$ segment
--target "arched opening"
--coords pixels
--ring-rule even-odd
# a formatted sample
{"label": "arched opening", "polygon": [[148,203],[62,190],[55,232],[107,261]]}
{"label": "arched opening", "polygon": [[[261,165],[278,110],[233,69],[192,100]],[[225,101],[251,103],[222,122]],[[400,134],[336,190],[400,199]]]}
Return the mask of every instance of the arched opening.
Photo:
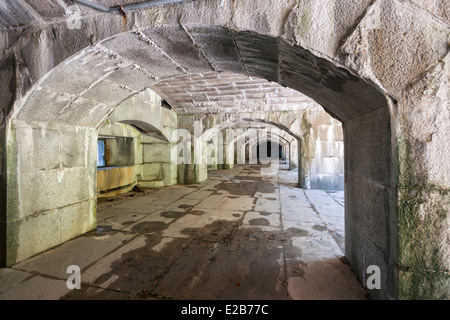
{"label": "arched opening", "polygon": [[163,102],[159,100],[158,102],[145,99],[145,95],[157,98],[156,94],[150,91],[126,100],[119,104],[98,129],[98,140],[100,145],[105,147],[105,165],[97,170],[97,198],[104,198],[129,192],[131,190],[141,190],[145,188],[167,186],[175,183],[177,178],[172,172],[174,166],[171,151],[172,147],[171,136],[171,121],[161,120],[161,116],[170,117],[174,113],[162,106]]}
{"label": "arched opening", "polygon": [[[275,157],[281,160],[285,157],[284,146],[278,143],[279,142],[274,142],[270,140],[266,140],[256,145],[256,149],[257,159],[259,163],[262,163],[265,159]],[[273,151],[272,150],[272,146],[273,148],[274,146]]]}
{"label": "arched opening", "polygon": [[[301,163],[300,144],[300,138],[282,123],[271,121],[266,119],[252,118],[242,118],[238,117],[235,119],[228,119],[227,121],[219,123],[212,128],[207,130],[202,136],[202,141],[207,144],[203,146],[207,157],[211,156],[211,151],[220,155],[221,159],[220,164],[225,164],[224,168],[228,168],[235,164],[258,163],[259,156],[260,154],[257,147],[259,142],[274,141],[279,146],[281,158],[288,163],[290,169],[299,167]],[[273,160],[278,163],[280,157],[272,157],[265,155],[266,162]],[[215,141],[212,150],[209,145],[213,143],[213,138],[219,137],[219,143]],[[301,167],[299,171],[299,182],[301,178]]]}
{"label": "arched opening", "polygon": [[[350,6],[338,1],[276,1],[192,1],[131,12],[126,15],[102,13],[87,8],[68,10],[66,1],[54,1],[47,6],[35,1],[24,0],[0,6],[0,57],[0,203],[0,264],[10,265],[95,227],[95,190],[78,190],[74,185],[92,185],[95,173],[96,127],[123,100],[166,78],[182,74],[205,74],[212,71],[244,74],[270,80],[303,92],[317,101],[343,122],[345,140],[346,238],[350,246],[346,256],[364,284],[367,268],[376,264],[382,272],[382,291],[371,290],[372,297],[380,298],[447,298],[449,285],[448,232],[448,149],[448,93],[448,14],[442,5],[425,6],[418,1],[362,1]],[[229,106],[217,107],[217,98],[197,107],[200,112],[226,110]],[[200,97],[186,87],[193,99],[179,102],[177,114]],[[248,109],[255,107],[253,99]],[[243,100],[240,94],[230,93]],[[65,68],[54,68],[61,63]],[[191,79],[181,85],[190,85]]]}
{"label": "arched opening", "polygon": [[[11,194],[8,198],[8,209],[18,222],[9,241],[6,262],[10,265],[89,230],[95,226],[95,193],[91,189],[73,196],[65,196],[61,183],[67,186],[80,185],[91,180],[95,169],[96,131],[104,119],[123,101],[134,101],[132,97],[145,94],[144,89],[149,87],[165,99],[172,107],[169,123],[175,128],[180,126],[175,113],[185,108],[180,101],[171,101],[170,89],[175,86],[177,74],[188,77],[190,82],[209,80],[202,75],[212,70],[218,71],[213,80],[237,83],[231,79],[222,79],[222,73],[244,74],[250,82],[254,77],[268,80],[303,93],[312,98],[343,123],[345,144],[346,210],[346,256],[362,281],[368,265],[375,264],[382,266],[384,280],[394,279],[396,255],[396,177],[390,168],[396,161],[393,152],[388,101],[378,86],[362,79],[351,72],[301,47],[280,38],[253,31],[235,30],[227,27],[206,25],[187,25],[183,29],[178,23],[161,27],[151,27],[114,36],[80,52],[58,66],[42,79],[15,108],[8,129],[8,161],[12,166],[8,179],[8,193],[16,188],[22,195],[31,180],[44,182],[47,176],[54,184],[48,184],[55,192],[44,191],[34,196],[40,208],[35,208],[24,199]],[[22,231],[34,224],[40,226],[36,212],[48,212],[47,218],[61,212],[77,216],[69,227],[61,219],[54,232],[64,236],[43,240],[38,246],[30,246]],[[40,155],[39,148],[27,149],[25,141],[33,141],[34,147],[42,142],[41,137],[58,141],[77,150],[55,149],[54,154],[63,154],[52,162],[41,161],[37,167],[27,167],[27,160],[31,155],[37,159]],[[170,34],[180,35],[179,41],[190,51],[180,56],[171,50],[172,58],[168,58],[169,47],[173,44]],[[203,112],[213,113],[218,104],[203,105]],[[61,82],[61,78],[70,71],[75,74],[72,81]],[[56,204],[45,200],[56,192],[59,199]],[[135,121],[134,126],[144,131],[152,130]],[[194,70],[199,73],[200,80],[188,75]],[[198,99],[192,93],[187,105]],[[383,295],[396,295],[387,288]],[[228,88],[221,91],[217,95],[227,95]],[[149,114],[158,114],[162,120],[163,115],[153,110]],[[35,234],[44,234],[37,226]],[[226,50],[212,50],[215,46]],[[181,86],[190,85],[183,80]],[[77,157],[66,157],[69,153]],[[81,207],[78,212],[73,206]],[[299,125],[307,127],[307,122]]]}

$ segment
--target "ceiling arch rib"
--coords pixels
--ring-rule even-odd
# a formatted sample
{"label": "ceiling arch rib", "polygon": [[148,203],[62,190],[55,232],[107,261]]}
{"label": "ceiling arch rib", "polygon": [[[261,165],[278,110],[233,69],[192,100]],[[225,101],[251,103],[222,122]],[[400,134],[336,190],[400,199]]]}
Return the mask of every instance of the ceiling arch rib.
{"label": "ceiling arch rib", "polygon": [[118,122],[129,125],[133,127],[143,134],[163,141],[169,143],[169,140],[159,129],[152,125],[146,122],[138,120],[123,120]]}
{"label": "ceiling arch rib", "polygon": [[[297,135],[293,133],[286,127],[281,124],[270,121],[257,121],[258,119],[235,119],[233,120],[220,123],[213,127],[205,131],[202,136],[203,141],[207,141],[211,139],[214,135],[225,130],[230,129],[248,129],[265,130],[268,135],[273,134],[278,136],[289,143],[295,140],[301,139]],[[248,132],[244,132],[244,136],[248,134]],[[276,128],[276,131],[273,130]]]}
{"label": "ceiling arch rib", "polygon": [[[227,64],[218,72],[211,69],[211,64],[206,62],[195,65],[201,55],[196,47],[196,53],[189,49],[179,57],[175,55],[179,48],[192,47],[192,40],[181,41],[177,46],[175,39],[165,44],[157,39],[169,39],[174,28],[182,28],[178,26],[148,29],[148,33],[142,38],[144,31],[124,33],[107,39],[92,47],[87,48],[61,64],[46,76],[26,97],[15,112],[19,118],[36,121],[95,126],[121,102],[143,90],[150,87],[171,103],[178,113],[195,113],[233,112],[237,110],[252,112],[256,110],[289,110],[298,102],[305,101],[305,97],[288,87],[304,92],[317,101],[340,120],[349,119],[377,109],[386,104],[385,97],[367,84],[345,71],[299,47],[285,44],[279,39],[271,46],[260,46],[264,39],[271,43],[271,37],[258,35],[258,42],[252,45],[252,33],[232,31],[220,26],[220,31],[203,26],[185,27],[200,49],[218,34],[240,40],[226,51],[228,58],[234,60],[233,50],[239,51],[248,65],[253,65],[251,76],[243,74],[246,70],[239,70]],[[266,53],[273,57],[274,51],[284,58],[279,61],[278,79],[268,76],[263,70],[267,62]],[[206,57],[222,59],[223,53],[202,49]],[[256,53],[252,60],[248,56],[253,49]],[[279,84],[256,77],[276,80]],[[194,75],[186,74],[191,70],[197,71]],[[371,103],[360,104],[361,99]],[[198,31],[195,35],[188,28]],[[40,109],[39,115],[34,111]]]}
{"label": "ceiling arch rib", "polygon": [[158,82],[149,87],[167,100],[167,101],[178,114],[206,114],[252,112],[265,112],[298,110],[305,109],[316,103],[313,100],[294,90],[269,81],[261,78],[251,77],[241,74],[222,72],[208,72],[201,74],[189,74],[175,77]]}

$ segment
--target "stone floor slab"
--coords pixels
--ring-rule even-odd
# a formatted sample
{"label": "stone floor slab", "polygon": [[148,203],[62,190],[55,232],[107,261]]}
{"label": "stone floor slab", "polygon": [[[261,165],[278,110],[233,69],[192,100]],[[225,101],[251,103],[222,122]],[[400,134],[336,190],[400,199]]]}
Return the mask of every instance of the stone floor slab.
{"label": "stone floor slab", "polygon": [[243,225],[246,225],[254,227],[264,227],[281,228],[280,214],[275,213],[257,212],[247,212],[242,222]]}
{"label": "stone floor slab", "polygon": [[100,236],[96,234],[88,234],[65,243],[60,246],[45,252],[13,266],[14,269],[32,272],[37,272],[42,275],[46,275],[62,279],[66,279],[70,276],[67,272],[67,268],[72,265],[78,266],[81,270],[98,260],[110,252],[121,246],[128,241],[132,239],[134,235],[117,232],[117,233]]}
{"label": "stone floor slab", "polygon": [[[288,171],[282,166],[276,174],[262,176],[259,165],[244,165],[228,170],[209,171],[209,180],[193,185],[180,185],[152,190],[147,194],[125,200],[99,210],[98,231],[89,233],[7,269],[0,269],[0,298],[37,299],[220,299],[274,300],[281,299],[367,299],[366,292],[344,257],[343,192],[327,192],[319,190],[301,190],[296,184],[296,173]],[[66,286],[68,265],[78,265],[82,270],[82,289],[69,291]]]}
{"label": "stone floor slab", "polygon": [[58,300],[71,291],[67,287],[66,281],[47,278],[39,275],[35,276],[22,282],[16,286],[0,295],[0,300]]}
{"label": "stone floor slab", "polygon": [[115,215],[103,220],[99,222],[98,221],[98,226],[109,227],[114,230],[121,230],[132,224],[133,224],[137,221],[142,219],[147,216],[148,216],[148,214],[136,213],[131,213],[123,212],[120,210],[118,210]]}
{"label": "stone floor slab", "polygon": [[22,282],[27,279],[33,277],[33,274],[31,274],[27,272],[17,270],[9,268],[3,268],[1,269],[0,270],[0,294],[4,292],[9,290]]}

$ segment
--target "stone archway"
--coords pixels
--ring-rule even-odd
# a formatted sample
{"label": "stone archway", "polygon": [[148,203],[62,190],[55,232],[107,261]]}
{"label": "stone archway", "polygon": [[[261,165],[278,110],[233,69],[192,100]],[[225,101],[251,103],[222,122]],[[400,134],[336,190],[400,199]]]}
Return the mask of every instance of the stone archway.
{"label": "stone archway", "polygon": [[[34,141],[29,147],[50,144],[49,148],[70,139],[70,152],[84,152],[90,147],[95,126],[120,102],[164,78],[189,72],[226,71],[260,77],[297,90],[311,97],[344,124],[346,167],[346,250],[349,261],[363,283],[368,265],[377,265],[382,269],[383,290],[371,293],[377,298],[448,297],[448,246],[442,239],[448,236],[448,214],[441,214],[449,205],[444,196],[449,188],[446,152],[439,151],[450,130],[440,112],[448,102],[448,93],[444,90],[448,68],[448,25],[446,17],[438,8],[429,9],[395,0],[375,1],[371,7],[365,1],[357,5],[334,2],[325,8],[322,1],[303,2],[281,1],[274,5],[262,0],[250,3],[230,1],[201,1],[135,12],[126,22],[125,31],[134,30],[125,34],[122,18],[118,16],[85,14],[83,22],[88,28],[73,31],[63,22],[51,22],[22,33],[20,41],[8,46],[2,59],[2,87],[8,88],[1,109],[2,162],[1,181],[2,265],[9,265],[17,261],[17,246],[33,227],[30,221],[43,218],[46,208],[32,208],[24,199],[25,186],[33,181],[43,181],[41,166],[53,168],[57,165],[83,169],[71,169],[64,173],[54,170],[51,180],[62,181],[67,172],[79,170],[89,180],[89,161],[73,160],[63,152],[57,163],[41,160],[34,152],[32,163],[26,141]],[[94,220],[83,219],[74,225],[87,225],[80,230],[90,229]],[[47,233],[51,239],[57,233],[62,242],[62,229]],[[56,207],[71,213],[67,205],[55,203]],[[75,81],[63,82],[69,72]],[[32,247],[25,256],[38,252]],[[46,190],[46,198],[53,190]]]}
{"label": "stone archway", "polygon": [[[256,142],[261,139],[266,140],[270,137],[275,141],[280,141],[283,145],[287,145],[289,149],[289,162],[295,162],[295,167],[301,167],[298,171],[298,180],[300,186],[303,173],[301,165],[301,156],[300,152],[301,146],[301,137],[297,134],[293,132],[283,123],[272,121],[267,119],[255,118],[245,118],[231,116],[224,122],[220,122],[205,132],[202,137],[205,142],[219,132],[224,141],[224,162],[227,167],[236,163],[243,164],[250,160],[252,151],[249,148]],[[247,155],[250,159],[245,159]]]}

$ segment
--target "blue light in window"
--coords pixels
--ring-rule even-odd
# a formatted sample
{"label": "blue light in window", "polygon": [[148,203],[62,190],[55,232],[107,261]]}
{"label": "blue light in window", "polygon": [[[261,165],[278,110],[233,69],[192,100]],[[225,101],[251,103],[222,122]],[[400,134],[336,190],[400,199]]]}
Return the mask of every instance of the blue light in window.
{"label": "blue light in window", "polygon": [[103,140],[98,140],[97,157],[97,167],[103,167],[106,165],[105,160],[105,141]]}

